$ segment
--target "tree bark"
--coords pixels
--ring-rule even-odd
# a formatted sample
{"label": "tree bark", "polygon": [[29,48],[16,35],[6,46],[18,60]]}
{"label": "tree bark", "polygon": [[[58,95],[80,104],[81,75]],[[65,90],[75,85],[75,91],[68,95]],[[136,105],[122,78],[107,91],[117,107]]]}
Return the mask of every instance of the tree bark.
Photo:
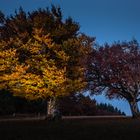
{"label": "tree bark", "polygon": [[54,112],[54,111],[56,108],[56,102],[55,98],[50,98],[47,105],[47,116],[52,116]]}
{"label": "tree bark", "polygon": [[61,115],[57,107],[57,105],[56,98],[50,98],[47,105],[47,117],[45,117],[49,120],[56,120],[61,119]]}
{"label": "tree bark", "polygon": [[132,100],[134,101],[130,101],[129,103],[132,115],[133,118],[139,118],[140,116],[139,108],[138,107],[138,102],[137,104],[136,100]]}

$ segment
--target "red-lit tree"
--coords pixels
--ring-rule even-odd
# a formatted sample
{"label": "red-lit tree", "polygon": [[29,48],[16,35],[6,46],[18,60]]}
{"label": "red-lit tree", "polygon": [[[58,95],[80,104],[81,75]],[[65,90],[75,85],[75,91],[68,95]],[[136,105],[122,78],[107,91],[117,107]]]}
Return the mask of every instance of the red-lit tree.
{"label": "red-lit tree", "polygon": [[107,97],[112,98],[121,98],[127,100],[130,105],[131,111],[134,118],[139,117],[140,115],[137,102],[138,103],[140,100],[140,50],[139,45],[136,40],[130,41],[132,42],[114,43],[114,44],[110,46],[106,44],[104,47],[100,47],[97,49],[93,49],[92,53],[89,60],[90,60],[88,72],[89,87],[92,92],[90,93],[98,93],[104,91],[103,93],[105,93]]}

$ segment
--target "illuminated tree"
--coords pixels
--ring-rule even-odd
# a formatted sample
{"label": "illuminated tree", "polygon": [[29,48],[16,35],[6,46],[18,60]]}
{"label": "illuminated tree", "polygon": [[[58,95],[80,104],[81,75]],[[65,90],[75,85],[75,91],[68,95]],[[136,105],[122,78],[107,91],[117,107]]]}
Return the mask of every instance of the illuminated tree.
{"label": "illuminated tree", "polygon": [[27,14],[20,8],[19,12],[9,18],[3,18],[4,23],[1,27],[0,38],[1,38],[0,45],[0,60],[1,64],[0,71],[2,74],[0,78],[0,89],[7,89],[13,92],[17,96],[22,96],[28,99],[34,100],[40,98],[48,100],[48,114],[52,114],[56,106],[56,100],[61,96],[79,92],[85,88],[86,84],[85,75],[86,65],[87,56],[91,50],[92,42],[94,40],[83,34],[78,33],[79,27],[77,23],[73,22],[71,18],[69,18],[63,21],[61,12],[59,8],[52,6],[52,10],[45,10],[41,9]]}
{"label": "illuminated tree", "polygon": [[130,105],[133,117],[139,117],[140,115],[137,102],[138,103],[140,100],[140,48],[138,42],[134,40],[130,42],[118,43],[116,43],[110,46],[108,45],[103,46],[105,47],[99,47],[98,49],[94,49],[90,57],[89,69],[88,73],[89,87],[93,94],[99,92],[97,93],[104,91],[109,98],[121,98],[127,100]]}

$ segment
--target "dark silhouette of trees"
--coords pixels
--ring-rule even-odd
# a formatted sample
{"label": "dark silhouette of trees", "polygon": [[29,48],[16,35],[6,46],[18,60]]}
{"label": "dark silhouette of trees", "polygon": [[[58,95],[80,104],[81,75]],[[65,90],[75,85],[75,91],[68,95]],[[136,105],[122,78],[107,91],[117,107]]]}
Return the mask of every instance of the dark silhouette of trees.
{"label": "dark silhouette of trees", "polygon": [[96,105],[96,111],[97,109],[96,114],[97,115],[125,115],[125,113],[120,111],[118,108],[114,107],[110,104],[102,103]]}
{"label": "dark silhouette of trees", "polygon": [[45,101],[39,99],[37,100],[27,100],[27,99],[16,96],[13,96],[13,94],[6,90],[0,90],[0,116],[7,115],[11,115],[11,117],[14,113],[15,115],[18,114],[28,114],[28,115],[32,114],[37,115],[38,113],[41,114],[45,114],[47,108],[45,108],[46,106],[46,102],[43,102]]}
{"label": "dark silhouette of trees", "polygon": [[69,116],[74,115],[95,115],[96,109],[96,102],[95,100],[91,100],[90,97],[87,96],[86,98],[85,96],[81,94],[78,94],[76,95],[73,94],[69,96],[66,96],[60,99],[59,102],[59,108],[63,116],[64,115],[71,115]]}
{"label": "dark silhouette of trees", "polygon": [[0,90],[0,115],[11,114],[14,112],[15,112],[14,103],[14,102],[12,94],[5,90]]}
{"label": "dark silhouette of trees", "polygon": [[[109,104],[102,104],[104,103],[97,104],[95,99],[92,99],[88,96],[85,97],[84,95],[80,94],[71,94],[70,96],[66,96],[62,97],[58,100],[57,99],[58,105],[57,107],[61,113],[61,115],[66,116],[71,116],[75,115],[79,116],[81,115],[86,116],[105,115],[125,115],[125,114],[116,108]],[[25,117],[32,116],[45,115],[46,113],[47,108],[45,108],[47,103],[45,100],[37,99],[39,100],[27,100],[27,99],[16,96],[12,96],[14,95],[8,91],[4,90],[1,90],[0,93],[0,115],[1,117],[9,115],[12,117],[18,117],[27,116]]]}
{"label": "dark silhouette of trees", "polygon": [[76,94],[78,95],[72,94],[74,95],[66,96],[64,97],[59,100],[59,110],[61,111],[62,115],[68,116],[79,115],[77,116],[83,115],[87,116],[104,115],[125,115],[125,113],[120,111],[120,110],[114,107],[110,104],[102,103],[98,104],[95,99],[92,99],[88,96],[85,97],[85,96],[81,94]]}
{"label": "dark silhouette of trees", "polygon": [[133,40],[129,42],[115,43],[111,45],[106,44],[104,47],[98,47],[97,49],[93,49],[93,51],[89,59],[90,60],[89,65],[89,70],[87,75],[88,77],[89,83],[89,87],[92,92],[92,94],[102,92],[102,91],[107,94],[105,95],[110,98],[121,98],[127,100],[130,105],[133,117],[139,117],[140,114],[139,111],[137,103],[140,101],[140,47],[136,40]]}

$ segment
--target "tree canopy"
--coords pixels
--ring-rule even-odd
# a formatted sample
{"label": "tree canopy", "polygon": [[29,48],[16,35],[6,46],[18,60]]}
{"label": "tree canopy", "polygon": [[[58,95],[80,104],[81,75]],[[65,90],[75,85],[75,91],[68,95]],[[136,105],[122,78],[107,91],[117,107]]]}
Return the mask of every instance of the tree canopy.
{"label": "tree canopy", "polygon": [[106,44],[104,47],[100,47],[96,49],[95,48],[90,56],[89,71],[88,76],[89,82],[89,86],[90,90],[94,93],[104,91],[109,98],[121,98],[126,99],[129,103],[134,117],[140,114],[138,109],[137,102],[140,101],[140,47],[136,40],[133,40],[129,42],[115,43],[111,45]]}
{"label": "tree canopy", "polygon": [[18,96],[22,96],[28,99],[34,99],[41,98],[45,99],[51,97],[56,98],[63,95],[81,91],[86,86],[85,73],[85,67],[87,56],[91,50],[91,47],[94,39],[91,38],[83,34],[79,33],[79,27],[78,23],[74,22],[71,18],[63,19],[61,9],[58,7],[52,6],[51,11],[49,8],[43,9],[39,9],[35,11],[27,13],[21,8],[13,15],[9,17],[5,17],[1,12],[0,21],[0,61],[1,65],[0,70],[1,74],[0,79],[0,89],[7,89],[11,91]]}

